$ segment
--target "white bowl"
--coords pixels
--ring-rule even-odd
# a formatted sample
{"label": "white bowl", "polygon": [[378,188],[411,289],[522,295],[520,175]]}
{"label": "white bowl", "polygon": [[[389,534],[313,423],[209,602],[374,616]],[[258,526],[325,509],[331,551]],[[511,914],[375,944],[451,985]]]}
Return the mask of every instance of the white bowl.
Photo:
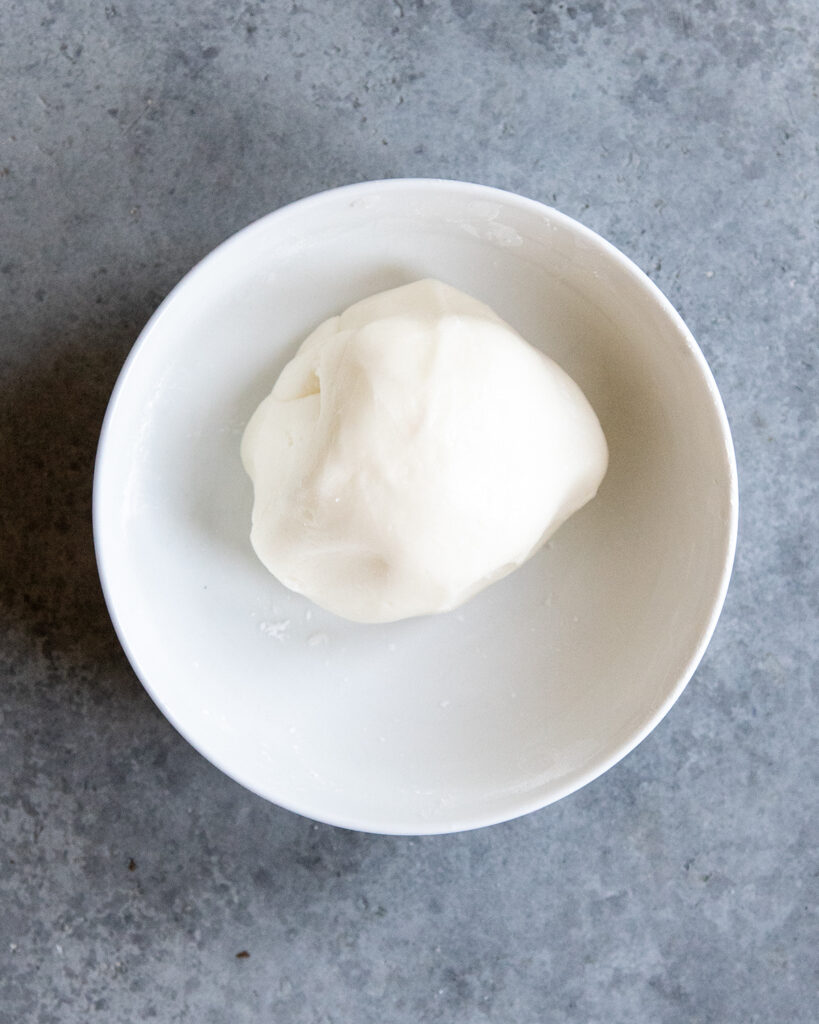
{"label": "white bowl", "polygon": [[[737,513],[736,470],[727,419],[707,364],[682,320],[652,282],[619,251],[580,224],[531,200],[474,184],[424,179],[364,183],[323,193],[274,212],[226,241],[184,278],[145,327],[117,382],[104,424],[95,476],[94,527],[101,581],[115,626],[133,667],[164,714],[203,755],[246,787],[283,806],[322,821],[366,831],[415,834],[454,831],[495,823],[542,807],[579,788],[617,762],[657,725],[687,684],[711,637],[727,588],[735,548]],[[580,384],[600,417],[610,448],[610,468],[597,498],[569,521],[535,559],[455,612],[382,626],[348,624],[285,589],[262,568],[249,543],[251,488],[240,463],[239,442],[248,418],[305,335],[319,322],[370,293],[427,276],[440,278],[488,303],[529,340],[555,358]]]}

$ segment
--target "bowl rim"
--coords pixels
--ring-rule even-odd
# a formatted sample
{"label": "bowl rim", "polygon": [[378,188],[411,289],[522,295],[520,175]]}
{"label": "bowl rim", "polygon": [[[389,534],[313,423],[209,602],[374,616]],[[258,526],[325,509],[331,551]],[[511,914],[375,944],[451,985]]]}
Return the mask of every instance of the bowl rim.
{"label": "bowl rim", "polygon": [[[512,820],[553,804],[599,778],[636,748],[659,724],[679,698],[698,667],[711,640],[723,608],[734,565],[738,530],[739,501],[737,463],[728,418],[712,372],[692,333],[668,298],[638,265],[604,237],[572,217],[540,201],[497,187],[454,179],[431,177],[399,177],[363,181],[330,188],[288,203],[264,215],[229,236],[197,262],[175,284],[139,332],[113,387],[102,423],[94,464],[92,503],[92,523],[96,563],[103,595],[116,635],[137,678],[165,718],[196,751],[227,776],[265,800],[314,821],[371,834],[417,836],[462,832]],[[569,775],[562,785],[545,796],[539,789],[509,796],[504,812],[453,815],[445,824],[395,820],[384,826],[349,815],[315,815],[308,807],[269,792],[203,748],[186,725],[173,714],[141,665],[118,612],[112,580],[109,576],[103,542],[102,480],[117,407],[139,354],[181,290],[234,247],[240,247],[252,234],[269,230],[272,223],[298,217],[303,211],[358,198],[368,193],[403,191],[426,193],[448,191],[480,201],[495,201],[555,222],[598,249],[630,277],[668,319],[696,364],[718,423],[727,478],[729,511],[723,562],[715,595],[698,641],[664,700],[647,716],[640,728],[619,744],[609,756]]]}

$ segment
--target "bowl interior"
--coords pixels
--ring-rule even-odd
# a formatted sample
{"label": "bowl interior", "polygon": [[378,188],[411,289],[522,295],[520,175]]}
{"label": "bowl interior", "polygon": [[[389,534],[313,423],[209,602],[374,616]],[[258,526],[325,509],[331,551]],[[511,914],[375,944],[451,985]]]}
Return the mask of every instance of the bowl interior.
{"label": "bowl interior", "polygon": [[[261,220],[220,247],[182,281],[145,329],[121,376],[104,426],[95,484],[95,531],[101,574],[115,624],[133,665],[163,712],[202,753],[240,782],[271,800],[321,820],[372,831],[421,833],[473,827],[518,815],[563,796],[613,764],[653,727],[678,695],[703,652],[721,605],[733,552],[736,519],[733,457],[722,407],[704,360],[680,321],[654,287],[620,254],[574,222],[535,203],[479,186],[429,181],[359,185],[311,198]],[[248,418],[305,335],[320,321],[370,293],[427,276],[441,278],[486,302],[576,378],[597,412],[610,445],[610,468],[597,498],[568,522],[536,558],[456,612],[383,626],[353,625],[328,614],[279,585],[258,562],[248,540],[252,489],[239,460],[239,441]]]}

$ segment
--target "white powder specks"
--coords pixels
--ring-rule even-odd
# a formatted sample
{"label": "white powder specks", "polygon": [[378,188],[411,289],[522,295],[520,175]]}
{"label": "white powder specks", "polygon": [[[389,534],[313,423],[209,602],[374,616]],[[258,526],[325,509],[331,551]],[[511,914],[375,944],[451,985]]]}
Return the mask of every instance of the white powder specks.
{"label": "white powder specks", "polygon": [[259,624],[260,631],[273,638],[280,641],[285,641],[290,624],[290,620],[282,620],[269,623],[264,621]]}

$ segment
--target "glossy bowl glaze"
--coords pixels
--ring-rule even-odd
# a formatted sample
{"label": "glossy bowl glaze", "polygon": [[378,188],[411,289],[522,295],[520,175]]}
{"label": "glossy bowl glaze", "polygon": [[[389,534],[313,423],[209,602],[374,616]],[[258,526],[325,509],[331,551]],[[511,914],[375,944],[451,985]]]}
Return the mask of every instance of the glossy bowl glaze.
{"label": "glossy bowl glaze", "polygon": [[[728,424],[711,372],[683,321],[651,281],[617,249],[575,221],[532,200],[478,185],[428,179],[363,183],[319,194],[272,213],[228,240],[191,271],[166,299],[139,337],[114,391],[102,432],[95,479],[94,528],[101,579],[114,624],[134,669],[164,714],[203,755],[243,785],[280,805],[319,820],[365,831],[414,834],[456,831],[497,822],[543,807],[587,783],[618,761],[653,729],[677,699],[703,655],[723,603],[734,555],[737,517],[736,469]],[[423,277],[437,277],[479,298],[554,359],[580,384],[598,414],[610,447],[610,467],[597,498],[565,524],[538,557],[455,612],[380,626],[355,625],[336,618],[282,587],[260,565],[249,543],[251,488],[240,463],[239,442],[247,420],[299,343],[319,322],[369,294]]]}

